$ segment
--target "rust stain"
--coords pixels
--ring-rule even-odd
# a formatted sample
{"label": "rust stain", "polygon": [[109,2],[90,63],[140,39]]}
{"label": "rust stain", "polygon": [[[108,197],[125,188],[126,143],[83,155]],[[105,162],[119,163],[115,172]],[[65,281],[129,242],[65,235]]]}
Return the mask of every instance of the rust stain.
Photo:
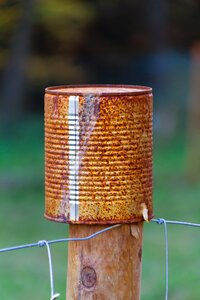
{"label": "rust stain", "polygon": [[58,115],[58,96],[54,96],[53,99],[53,113],[54,115]]}
{"label": "rust stain", "polygon": [[103,93],[97,88],[88,88],[88,94],[83,90],[79,98],[79,156],[80,160],[79,173],[79,194],[78,198],[79,204],[79,220],[70,220],[69,207],[69,123],[68,111],[69,95],[66,89],[56,90],[57,95],[47,91],[45,97],[45,211],[45,215],[48,219],[60,222],[86,224],[130,223],[149,220],[153,217],[152,198],[152,95],[150,91],[138,93],[139,87],[135,87],[131,94],[131,89],[125,94],[111,86],[108,94]]}
{"label": "rust stain", "polygon": [[100,104],[99,97],[90,94],[84,96],[84,101],[82,105],[79,113],[80,121],[80,162],[84,156],[84,155],[87,150],[91,135],[93,132],[96,125],[96,123],[99,118]]}

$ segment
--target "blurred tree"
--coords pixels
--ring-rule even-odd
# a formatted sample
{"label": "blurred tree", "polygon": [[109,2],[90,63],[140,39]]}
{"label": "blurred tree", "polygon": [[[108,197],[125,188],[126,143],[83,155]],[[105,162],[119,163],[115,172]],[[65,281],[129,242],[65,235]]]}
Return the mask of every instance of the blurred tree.
{"label": "blurred tree", "polygon": [[189,92],[188,111],[188,141],[187,145],[188,145],[187,153],[188,157],[187,162],[187,170],[188,178],[193,181],[195,180],[199,180],[200,176],[200,41],[196,41],[192,47],[191,52],[191,57],[190,80],[190,88]]}
{"label": "blurred tree", "polygon": [[[3,76],[3,85],[2,90],[1,119],[7,122],[11,121],[16,119],[22,110],[23,104],[23,97],[25,90],[25,74],[27,65],[27,61],[30,53],[30,42],[31,38],[32,22],[35,0],[25,0],[20,7],[21,13],[19,23],[15,26],[15,30],[10,52],[7,58],[7,62]],[[7,5],[9,6],[5,6],[5,14],[8,7],[9,9],[11,4]]]}
{"label": "blurred tree", "polygon": [[144,13],[146,17],[144,21],[147,27],[146,29],[148,42],[150,49],[156,51],[160,51],[169,47],[169,1],[165,0],[159,1],[161,0],[149,0],[144,7]]}
{"label": "blurred tree", "polygon": [[200,1],[192,0],[167,0],[169,7],[169,35],[170,43],[173,48],[180,49],[189,49],[195,40],[198,40],[200,37]]}
{"label": "blurred tree", "polygon": [[128,83],[126,74],[123,79],[122,71],[130,62],[133,58],[134,54],[139,52],[144,53],[147,49],[146,40],[144,36],[144,23],[142,17],[143,14],[141,2],[137,0],[134,1],[128,0],[104,1],[96,0],[94,2],[96,15],[92,26],[88,27],[85,43],[82,46],[82,51],[81,55],[87,65],[89,64],[93,74],[94,74],[93,78],[96,82],[109,83],[120,83],[124,82]]}

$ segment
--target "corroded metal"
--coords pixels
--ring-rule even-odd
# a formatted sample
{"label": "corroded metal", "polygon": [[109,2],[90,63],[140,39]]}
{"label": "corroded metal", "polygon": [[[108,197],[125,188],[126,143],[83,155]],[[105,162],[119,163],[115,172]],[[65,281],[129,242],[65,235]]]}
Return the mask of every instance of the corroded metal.
{"label": "corroded metal", "polygon": [[109,86],[64,86],[47,88],[45,98],[45,215],[48,219],[60,222],[93,224],[120,223],[138,222],[144,219],[151,219],[153,215],[152,210],[152,95],[151,88],[134,86]]}

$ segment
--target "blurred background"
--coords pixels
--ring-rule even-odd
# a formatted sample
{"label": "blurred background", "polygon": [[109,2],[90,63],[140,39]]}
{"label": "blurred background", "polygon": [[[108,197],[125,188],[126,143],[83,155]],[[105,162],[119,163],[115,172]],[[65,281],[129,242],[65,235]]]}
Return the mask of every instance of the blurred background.
{"label": "blurred background", "polygon": [[[152,86],[154,94],[154,216],[200,223],[200,2],[193,0],[81,0],[45,0],[41,1],[31,0],[0,0],[0,231],[1,235],[0,248],[37,241],[67,236],[67,226],[46,221],[43,217],[44,205],[44,141],[43,118],[43,95],[46,86],[65,84],[88,84],[92,83],[131,84]],[[2,299],[47,299],[50,292],[46,249],[30,249],[12,253],[0,254],[0,295]],[[200,299],[200,293],[198,285],[200,278],[200,245],[198,229],[169,226],[170,286],[169,299],[193,300]],[[145,225],[143,260],[142,289],[141,300],[159,300],[164,298],[165,280],[163,227],[152,223]],[[67,245],[52,245],[56,291],[61,292],[61,299],[65,299],[65,287],[67,252]]]}

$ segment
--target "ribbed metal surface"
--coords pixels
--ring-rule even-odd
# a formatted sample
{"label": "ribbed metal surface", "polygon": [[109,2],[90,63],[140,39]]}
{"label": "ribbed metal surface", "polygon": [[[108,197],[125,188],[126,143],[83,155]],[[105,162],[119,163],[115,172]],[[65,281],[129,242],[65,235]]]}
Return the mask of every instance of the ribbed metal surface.
{"label": "ribbed metal surface", "polygon": [[112,86],[104,92],[103,87],[89,88],[87,92],[82,87],[71,89],[67,87],[51,89],[46,92],[45,99],[45,193],[46,201],[45,216],[49,219],[61,222],[78,223],[108,223],[135,222],[143,220],[143,212],[145,208],[148,213],[148,219],[152,218],[152,97],[151,90],[138,87],[129,87],[117,88]]}

